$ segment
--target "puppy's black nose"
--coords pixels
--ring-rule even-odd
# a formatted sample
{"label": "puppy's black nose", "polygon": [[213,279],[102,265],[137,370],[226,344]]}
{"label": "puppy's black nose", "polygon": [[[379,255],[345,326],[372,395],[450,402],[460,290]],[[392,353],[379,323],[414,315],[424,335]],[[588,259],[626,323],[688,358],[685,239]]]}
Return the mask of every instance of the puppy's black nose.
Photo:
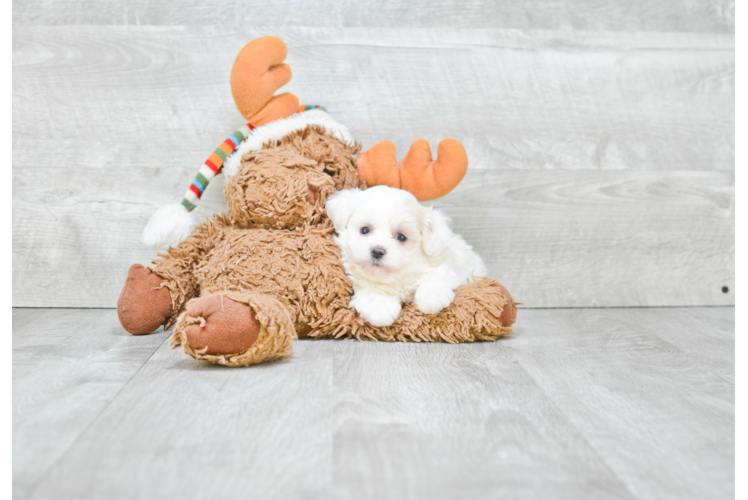
{"label": "puppy's black nose", "polygon": [[372,257],[377,260],[379,260],[386,254],[386,250],[384,248],[380,247],[374,247],[371,251]]}

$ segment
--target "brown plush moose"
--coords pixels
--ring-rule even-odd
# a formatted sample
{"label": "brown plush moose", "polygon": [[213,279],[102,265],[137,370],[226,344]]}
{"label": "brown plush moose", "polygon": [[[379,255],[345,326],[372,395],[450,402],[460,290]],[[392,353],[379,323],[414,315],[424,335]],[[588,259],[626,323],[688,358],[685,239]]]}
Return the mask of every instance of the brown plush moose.
{"label": "brown plush moose", "polygon": [[[516,317],[516,304],[507,290],[494,279],[479,278],[456,289],[454,302],[436,315],[426,315],[407,303],[395,323],[387,327],[373,327],[347,307],[354,290],[343,268],[340,251],[332,239],[334,229],[323,208],[328,197],[337,190],[383,184],[409,190],[421,201],[440,197],[455,187],[466,173],[467,157],[461,143],[447,138],[439,145],[437,161],[433,161],[426,140],[416,141],[403,161],[396,163],[394,145],[386,140],[360,155],[360,146],[350,138],[349,131],[320,109],[299,112],[298,99],[290,94],[272,95],[290,80],[290,68],[284,64],[286,45],[276,37],[264,37],[248,44],[238,55],[230,78],[236,106],[254,128],[237,149],[222,166],[229,179],[224,189],[228,211],[197,226],[188,225],[194,232],[153,260],[153,268],[132,265],[117,305],[120,322],[129,333],[143,334],[176,325],[170,344],[195,358],[230,366],[242,366],[277,359],[290,353],[292,340],[298,337],[346,337],[360,340],[462,342],[493,340],[510,332]],[[171,207],[169,214],[186,215],[200,198],[193,184],[181,206]],[[211,173],[195,177],[203,188]],[[146,231],[163,222],[152,219]],[[220,164],[212,173],[220,173]]]}

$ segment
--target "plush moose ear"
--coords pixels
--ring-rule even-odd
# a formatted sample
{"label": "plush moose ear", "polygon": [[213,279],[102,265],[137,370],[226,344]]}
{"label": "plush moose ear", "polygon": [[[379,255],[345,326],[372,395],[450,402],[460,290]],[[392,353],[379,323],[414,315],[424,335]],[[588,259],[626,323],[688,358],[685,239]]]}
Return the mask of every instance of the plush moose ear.
{"label": "plush moose ear", "polygon": [[449,224],[449,218],[440,211],[430,207],[423,207],[423,223],[422,240],[421,244],[424,252],[428,255],[434,256],[439,254],[445,249],[452,234]]}
{"label": "plush moose ear", "polygon": [[328,216],[331,220],[334,226],[336,231],[340,234],[345,228],[357,205],[359,204],[362,191],[357,188],[352,189],[343,190],[333,194],[327,200],[325,206]]}

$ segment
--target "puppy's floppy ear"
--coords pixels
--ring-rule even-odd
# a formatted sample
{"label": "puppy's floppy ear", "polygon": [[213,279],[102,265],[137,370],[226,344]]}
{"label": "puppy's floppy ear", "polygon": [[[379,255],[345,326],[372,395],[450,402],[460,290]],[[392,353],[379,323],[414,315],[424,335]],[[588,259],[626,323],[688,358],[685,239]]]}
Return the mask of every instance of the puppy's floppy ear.
{"label": "puppy's floppy ear", "polygon": [[424,252],[428,255],[437,255],[444,250],[452,234],[449,224],[449,218],[440,211],[431,207],[422,207],[424,219],[423,218],[422,247]]}
{"label": "puppy's floppy ear", "polygon": [[353,189],[343,190],[333,194],[326,201],[325,206],[328,216],[331,220],[335,228],[336,232],[341,233],[346,226],[355,209],[359,202],[362,190],[355,188]]}

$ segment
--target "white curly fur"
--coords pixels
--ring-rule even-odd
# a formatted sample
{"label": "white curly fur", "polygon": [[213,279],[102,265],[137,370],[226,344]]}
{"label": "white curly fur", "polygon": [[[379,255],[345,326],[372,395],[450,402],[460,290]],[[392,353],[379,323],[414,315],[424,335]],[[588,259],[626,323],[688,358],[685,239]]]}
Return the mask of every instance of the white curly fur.
{"label": "white curly fur", "polygon": [[413,302],[420,311],[426,314],[435,314],[451,304],[455,297],[454,289],[469,282],[472,277],[485,275],[486,269],[482,259],[462,237],[452,232],[447,217],[437,209],[420,205],[410,192],[385,186],[376,186],[363,191],[359,189],[342,190],[327,198],[326,209],[336,231],[335,242],[341,250],[343,265],[352,282],[354,294],[348,307],[356,309],[361,317],[374,326],[390,326],[401,313],[402,303]]}

